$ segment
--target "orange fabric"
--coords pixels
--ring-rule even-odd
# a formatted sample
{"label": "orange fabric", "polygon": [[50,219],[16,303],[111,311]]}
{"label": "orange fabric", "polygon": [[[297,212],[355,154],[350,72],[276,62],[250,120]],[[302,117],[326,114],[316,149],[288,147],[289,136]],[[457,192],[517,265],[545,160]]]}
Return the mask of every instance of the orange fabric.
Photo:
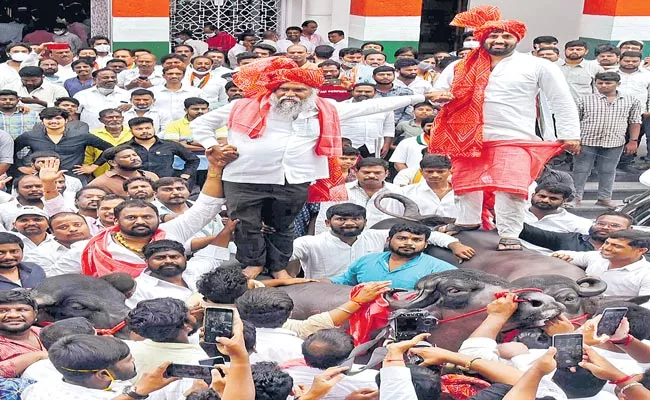
{"label": "orange fabric", "polygon": [[448,394],[455,400],[465,400],[477,394],[483,389],[490,387],[490,383],[478,378],[464,375],[454,374],[441,375],[441,392]]}
{"label": "orange fabric", "polygon": [[[140,264],[131,263],[114,259],[111,253],[108,252],[106,244],[107,236],[119,231],[119,226],[108,229],[105,229],[91,239],[82,252],[81,261],[82,274],[87,276],[100,277],[111,273],[122,272],[129,274],[133,278],[137,278],[146,267],[144,261]],[[165,239],[165,232],[159,229],[152,236],[152,241]]]}
{"label": "orange fabric", "polygon": [[[481,153],[483,140],[483,106],[485,95],[485,90],[488,84],[491,71],[491,58],[488,52],[482,46],[471,51],[466,58],[456,64],[451,89],[454,99],[445,105],[436,117],[434,123],[432,139],[429,144],[429,153],[463,157],[479,157]],[[511,33],[520,40],[525,35],[526,29],[525,25],[519,21],[500,20],[500,13],[498,7],[485,5],[473,8],[456,16],[450,25],[474,29],[474,35],[480,42],[484,42],[488,35],[495,30],[501,30]]]}
{"label": "orange fabric", "polygon": [[[270,97],[273,91],[283,83],[292,82],[300,83],[315,88],[320,87],[324,82],[324,77],[319,70],[302,69],[293,61],[287,58],[279,57],[270,57],[245,66],[233,77],[233,81],[245,92],[246,98],[235,102],[229,118],[229,128],[253,138],[262,137],[266,128],[266,118],[271,108]],[[339,201],[347,201],[347,195],[341,196],[342,191],[333,189],[344,184],[345,180],[335,157],[342,156],[342,146],[339,117],[336,108],[327,100],[317,97],[316,103],[320,128],[320,134],[315,151],[317,155],[328,157],[329,173],[329,178],[319,180],[311,186],[309,191],[308,202]]]}

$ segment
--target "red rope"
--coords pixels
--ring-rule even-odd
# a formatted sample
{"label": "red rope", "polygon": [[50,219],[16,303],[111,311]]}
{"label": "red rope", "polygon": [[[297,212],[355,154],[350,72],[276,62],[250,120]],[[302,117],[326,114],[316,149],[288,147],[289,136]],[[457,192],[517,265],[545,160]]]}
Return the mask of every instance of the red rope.
{"label": "red rope", "polygon": [[[446,323],[482,313],[487,311],[487,307],[480,309],[449,318],[439,320],[438,324]],[[495,298],[497,299],[505,297],[510,293],[514,293],[515,294],[523,292],[535,292],[542,293],[543,290],[536,288],[523,288],[519,289],[516,289],[510,292],[498,292],[494,294]],[[515,298],[514,301],[518,303],[526,302],[527,300]]]}
{"label": "red rope", "polygon": [[122,321],[112,328],[108,329],[96,329],[96,331],[97,335],[104,336],[112,336],[126,326],[126,321]]}

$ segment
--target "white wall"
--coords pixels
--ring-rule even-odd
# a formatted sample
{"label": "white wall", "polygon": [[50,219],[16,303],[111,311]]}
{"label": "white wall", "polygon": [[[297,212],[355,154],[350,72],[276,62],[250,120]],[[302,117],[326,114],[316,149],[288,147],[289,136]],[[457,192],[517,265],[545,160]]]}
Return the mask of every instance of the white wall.
{"label": "white wall", "polygon": [[338,29],[343,30],[349,37],[349,31],[350,9],[351,0],[283,0],[283,14],[284,24],[280,24],[282,27],[280,34],[284,39],[284,29],[288,26],[300,26],[303,21],[311,19],[317,21],[319,25],[318,33],[327,40],[327,33],[332,30]]}
{"label": "white wall", "polygon": [[498,6],[504,19],[516,19],[525,23],[528,29],[525,37],[518,47],[518,51],[530,51],[532,47],[532,41],[536,36],[550,35],[558,38],[561,50],[565,42],[577,39],[580,35],[580,26],[584,0],[469,0],[469,7],[486,4]]}

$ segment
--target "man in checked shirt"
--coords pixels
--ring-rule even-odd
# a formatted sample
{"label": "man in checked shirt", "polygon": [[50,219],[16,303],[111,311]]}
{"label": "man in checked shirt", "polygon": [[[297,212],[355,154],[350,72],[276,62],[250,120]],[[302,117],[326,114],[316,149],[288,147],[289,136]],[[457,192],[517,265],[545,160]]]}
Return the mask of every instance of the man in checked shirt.
{"label": "man in checked shirt", "polygon": [[[596,161],[599,181],[597,205],[614,209],[615,205],[611,198],[616,172],[616,166],[623,152],[633,155],[637,150],[641,124],[642,107],[638,99],[631,96],[624,96],[617,90],[620,83],[620,75],[615,72],[605,72],[596,74],[595,81],[598,93],[582,97],[577,100],[577,105],[581,123],[581,132],[582,152],[574,158],[573,176],[576,190],[575,205],[579,204],[582,198],[586,181]],[[626,144],[626,133],[629,124],[630,141]]]}

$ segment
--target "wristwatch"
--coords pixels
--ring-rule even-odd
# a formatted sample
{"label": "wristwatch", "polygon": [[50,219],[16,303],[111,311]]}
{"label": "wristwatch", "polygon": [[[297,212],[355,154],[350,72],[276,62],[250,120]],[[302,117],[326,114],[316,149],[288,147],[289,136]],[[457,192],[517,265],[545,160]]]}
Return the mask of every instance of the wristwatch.
{"label": "wristwatch", "polygon": [[149,397],[148,393],[147,395],[141,395],[137,393],[136,394],[137,388],[133,385],[129,385],[124,388],[123,393],[124,394],[136,400],[143,400],[148,398]]}

